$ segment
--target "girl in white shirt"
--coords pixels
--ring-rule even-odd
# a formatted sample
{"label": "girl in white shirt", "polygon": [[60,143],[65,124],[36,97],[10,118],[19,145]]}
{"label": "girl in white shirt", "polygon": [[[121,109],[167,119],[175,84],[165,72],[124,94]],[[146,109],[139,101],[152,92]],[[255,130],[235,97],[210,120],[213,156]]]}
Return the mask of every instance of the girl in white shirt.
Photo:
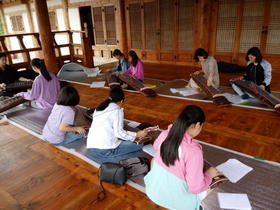
{"label": "girl in white shirt", "polygon": [[89,132],[87,140],[87,148],[94,154],[105,157],[113,157],[136,151],[141,150],[144,144],[137,145],[133,143],[136,137],[140,137],[144,136],[148,133],[144,130],[136,132],[127,131],[123,129],[124,115],[123,110],[121,106],[124,101],[124,94],[122,90],[118,88],[115,88],[110,91],[109,98],[100,104],[96,109],[93,115],[93,120]]}

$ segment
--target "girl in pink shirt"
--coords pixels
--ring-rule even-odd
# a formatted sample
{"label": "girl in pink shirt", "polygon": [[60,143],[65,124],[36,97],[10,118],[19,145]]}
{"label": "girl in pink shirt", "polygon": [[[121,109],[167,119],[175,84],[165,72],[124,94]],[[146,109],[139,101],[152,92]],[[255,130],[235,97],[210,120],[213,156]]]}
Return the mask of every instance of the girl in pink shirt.
{"label": "girl in pink shirt", "polygon": [[203,124],[205,120],[205,115],[201,108],[192,105],[185,108],[173,124],[168,127],[168,130],[162,132],[156,140],[153,147],[157,150],[154,160],[152,170],[144,177],[146,188],[146,193],[151,200],[157,204],[166,208],[180,210],[178,209],[194,210],[199,208],[200,202],[206,195],[206,191],[211,183],[212,182],[212,178],[218,175],[218,170],[213,167],[208,168],[204,173],[203,168],[204,164],[202,148],[200,144],[192,138],[197,136],[202,129]]}
{"label": "girl in pink shirt", "polygon": [[120,73],[123,74],[127,74],[131,75],[136,79],[137,79],[142,82],[142,81],[144,78],[144,70],[142,61],[139,59],[135,51],[129,51],[128,55],[128,59],[131,64],[127,71]]}

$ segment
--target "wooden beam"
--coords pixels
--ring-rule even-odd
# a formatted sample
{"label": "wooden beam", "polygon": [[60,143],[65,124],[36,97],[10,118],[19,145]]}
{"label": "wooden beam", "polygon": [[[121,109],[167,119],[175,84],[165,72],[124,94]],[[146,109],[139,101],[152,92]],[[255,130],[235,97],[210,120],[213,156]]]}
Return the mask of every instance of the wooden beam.
{"label": "wooden beam", "polygon": [[[3,8],[2,6],[0,9],[0,15],[1,17],[3,30],[5,35],[8,35],[7,23],[6,20]],[[10,39],[6,39],[5,41],[5,45],[9,50],[10,46]],[[2,48],[3,51],[6,51],[4,50],[6,49]],[[11,65],[10,61],[9,62]]]}
{"label": "wooden beam", "polygon": [[199,10],[200,10],[198,15],[200,15],[199,24],[199,33],[198,31],[199,46],[197,46],[203,48],[207,51],[208,51],[208,47],[210,32],[211,11],[211,0],[203,0],[198,3]]}
{"label": "wooden beam", "polygon": [[66,30],[70,30],[70,24],[68,10],[68,0],[62,0],[62,5],[64,20]]}
{"label": "wooden beam", "polygon": [[92,30],[93,29],[88,29],[87,23],[85,21],[84,25],[85,33],[82,32],[81,35],[81,40],[83,55],[83,65],[87,67],[94,67],[93,57],[91,39],[89,35],[88,30]]}
{"label": "wooden beam", "polygon": [[56,62],[56,58],[53,43],[53,37],[51,32],[51,28],[48,13],[48,9],[47,5],[46,0],[34,0],[35,9],[38,25],[40,36],[44,58],[45,64],[48,70],[55,73],[58,73],[58,67]]}
{"label": "wooden beam", "polygon": [[118,20],[119,20],[118,24],[120,29],[119,37],[116,39],[120,39],[119,40],[120,49],[126,56],[128,52],[127,37],[126,29],[125,12],[125,5],[124,0],[120,0],[118,5],[119,9],[117,11],[118,16],[119,16]]}

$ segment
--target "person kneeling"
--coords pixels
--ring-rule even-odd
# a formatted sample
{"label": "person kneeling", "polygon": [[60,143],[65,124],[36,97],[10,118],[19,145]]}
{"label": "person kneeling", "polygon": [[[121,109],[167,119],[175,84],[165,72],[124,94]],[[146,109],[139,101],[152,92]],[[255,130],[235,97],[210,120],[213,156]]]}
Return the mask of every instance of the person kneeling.
{"label": "person kneeling", "polygon": [[133,143],[136,137],[143,137],[148,133],[144,130],[136,132],[127,131],[123,129],[124,125],[124,113],[121,107],[125,99],[124,94],[122,90],[118,88],[115,88],[110,91],[109,98],[100,104],[95,110],[93,116],[93,120],[89,132],[87,140],[87,148],[89,148],[92,154],[95,154],[104,157],[113,157],[136,151],[141,150],[143,146],[143,144],[138,145]]}
{"label": "person kneeling", "polygon": [[54,106],[45,126],[43,130],[43,136],[46,141],[52,144],[57,146],[66,144],[74,141],[84,137],[86,131],[87,125],[81,126],[73,126],[77,109],[76,105],[78,105],[80,98],[78,93],[75,88],[70,86],[65,86],[67,87],[62,88],[58,95],[58,99]]}

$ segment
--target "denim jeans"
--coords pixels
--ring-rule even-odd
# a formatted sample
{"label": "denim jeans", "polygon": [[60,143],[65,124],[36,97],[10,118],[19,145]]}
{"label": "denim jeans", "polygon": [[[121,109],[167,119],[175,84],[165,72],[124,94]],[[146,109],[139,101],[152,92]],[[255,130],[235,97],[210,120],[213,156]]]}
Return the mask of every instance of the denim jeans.
{"label": "denim jeans", "polygon": [[90,152],[93,154],[98,155],[104,157],[113,157],[118,156],[129,153],[137,151],[142,149],[143,145],[144,144],[140,144],[138,145],[133,143],[129,141],[125,141],[123,140],[118,147],[117,147],[113,149],[104,149],[90,148]]}
{"label": "denim jeans", "polygon": [[84,133],[80,134],[74,134],[74,132],[66,132],[65,137],[65,138],[61,143],[57,144],[53,144],[53,145],[58,146],[64,145],[77,140],[83,138],[85,134]]}

